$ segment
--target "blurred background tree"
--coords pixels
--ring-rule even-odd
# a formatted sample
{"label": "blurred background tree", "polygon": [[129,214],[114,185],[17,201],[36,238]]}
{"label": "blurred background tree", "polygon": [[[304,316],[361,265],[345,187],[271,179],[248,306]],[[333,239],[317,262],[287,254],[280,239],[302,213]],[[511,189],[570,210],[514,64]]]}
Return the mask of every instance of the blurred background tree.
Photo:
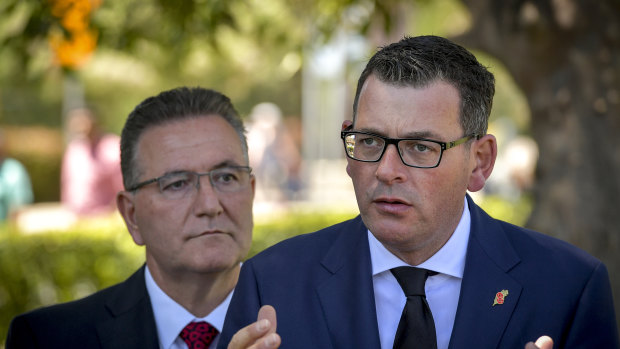
{"label": "blurred background tree", "polygon": [[472,29],[457,39],[468,46],[478,48],[496,57],[504,64],[526,96],[531,112],[531,132],[540,149],[534,185],[534,206],[527,226],[560,238],[581,247],[606,263],[614,290],[616,314],[620,314],[620,202],[620,0],[606,0],[593,2],[582,0],[553,0],[520,1],[464,0],[472,15]]}
{"label": "blurred background tree", "polygon": [[578,245],[604,261],[609,269],[615,293],[617,311],[620,315],[620,214],[620,119],[620,2],[616,0],[510,0],[502,1],[480,0],[303,0],[292,2],[281,0],[4,0],[0,5],[0,122],[13,136],[15,153],[41,154],[30,168],[41,168],[41,173],[32,174],[37,201],[57,201],[57,183],[52,164],[62,149],[63,112],[71,104],[84,99],[98,110],[106,129],[118,133],[129,110],[142,99],[161,90],[181,85],[211,86],[230,96],[244,116],[255,104],[267,100],[278,104],[288,118],[301,118],[304,107],[304,69],[314,48],[331,42],[339,35],[345,35],[336,45],[348,45],[362,37],[364,54],[350,55],[346,67],[346,108],[332,117],[339,120],[349,116],[355,81],[368,56],[378,47],[407,35],[432,34],[447,36],[472,49],[497,76],[498,84],[492,121],[508,117],[521,133],[530,134],[538,144],[539,156],[533,187],[534,206],[527,226]]}

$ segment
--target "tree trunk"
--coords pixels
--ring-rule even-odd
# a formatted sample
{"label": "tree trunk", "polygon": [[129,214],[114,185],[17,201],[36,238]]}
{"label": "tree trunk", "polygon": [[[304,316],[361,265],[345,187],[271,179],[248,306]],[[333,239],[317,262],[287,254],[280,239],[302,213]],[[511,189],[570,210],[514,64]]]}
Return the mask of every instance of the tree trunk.
{"label": "tree trunk", "polygon": [[617,318],[620,318],[620,1],[616,0],[502,0],[463,0],[472,13],[473,30],[455,40],[468,47],[480,49],[494,55],[503,62],[525,94],[531,109],[531,129],[540,151],[534,189],[535,204],[527,226],[533,229],[560,238],[582,248],[603,261],[608,268],[613,288]]}

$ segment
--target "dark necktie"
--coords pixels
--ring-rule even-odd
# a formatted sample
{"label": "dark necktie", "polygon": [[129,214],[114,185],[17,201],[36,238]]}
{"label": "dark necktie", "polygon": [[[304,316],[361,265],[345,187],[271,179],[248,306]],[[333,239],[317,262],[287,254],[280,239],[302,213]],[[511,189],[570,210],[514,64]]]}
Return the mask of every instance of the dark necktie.
{"label": "dark necktie", "polygon": [[393,347],[395,349],[410,349],[414,348],[427,349],[437,349],[437,344],[436,335],[434,322],[431,311],[426,300],[425,289],[425,283],[428,276],[438,274],[425,269],[410,267],[398,267],[390,270],[399,283],[407,298],[400,320],[396,334]]}
{"label": "dark necktie", "polygon": [[213,326],[206,322],[202,321],[203,322],[191,322],[181,331],[180,336],[185,342],[189,349],[204,349],[208,348],[218,334],[218,330],[213,327]]}

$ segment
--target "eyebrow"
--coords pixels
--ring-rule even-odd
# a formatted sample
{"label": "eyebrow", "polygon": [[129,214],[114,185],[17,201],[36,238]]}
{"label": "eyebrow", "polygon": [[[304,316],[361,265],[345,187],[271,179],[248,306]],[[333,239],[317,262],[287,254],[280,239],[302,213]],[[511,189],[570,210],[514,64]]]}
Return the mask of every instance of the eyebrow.
{"label": "eyebrow", "polygon": [[[229,167],[234,167],[245,166],[247,165],[241,165],[234,161],[229,160],[225,160],[217,164],[205,172],[209,172],[218,169]],[[170,170],[165,172],[160,176],[157,177],[160,178],[165,176],[180,174],[188,172],[203,173],[205,173],[201,171],[199,172],[186,169],[176,169],[174,170]]]}
{"label": "eyebrow", "polygon": [[[427,130],[421,131],[416,131],[405,133],[404,137],[400,137],[397,139],[410,139],[408,138],[415,139],[419,138],[430,139],[434,139],[441,140],[442,137],[435,133],[431,131]],[[385,133],[375,130],[377,129],[365,128],[361,128],[352,131],[357,131],[366,132],[381,136],[386,137]]]}

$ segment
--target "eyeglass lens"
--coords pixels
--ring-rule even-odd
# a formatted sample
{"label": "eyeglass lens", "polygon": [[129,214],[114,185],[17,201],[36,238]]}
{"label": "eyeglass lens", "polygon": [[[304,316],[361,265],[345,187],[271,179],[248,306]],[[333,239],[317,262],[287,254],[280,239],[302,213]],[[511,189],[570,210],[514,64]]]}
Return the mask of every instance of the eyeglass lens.
{"label": "eyeglass lens", "polygon": [[[441,156],[442,151],[440,144],[431,141],[421,140],[409,140],[405,139],[398,141],[398,150],[403,161],[408,165],[422,167],[432,167],[436,166]],[[364,161],[378,161],[381,157],[386,146],[386,141],[380,137],[361,133],[350,133],[345,136],[345,143],[347,155],[354,159]]]}

